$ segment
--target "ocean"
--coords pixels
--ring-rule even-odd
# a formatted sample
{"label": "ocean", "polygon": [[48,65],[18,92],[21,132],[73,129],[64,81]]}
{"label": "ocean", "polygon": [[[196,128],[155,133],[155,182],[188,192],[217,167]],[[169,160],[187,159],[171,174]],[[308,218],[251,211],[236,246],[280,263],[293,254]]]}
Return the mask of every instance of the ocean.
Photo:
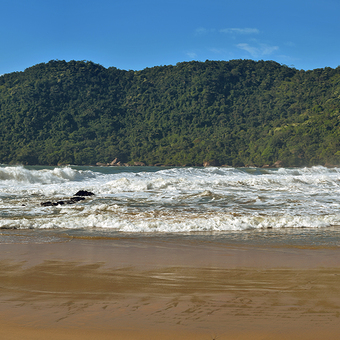
{"label": "ocean", "polygon": [[[99,239],[135,238],[142,239],[193,240],[205,242],[244,244],[338,247],[340,243],[340,169],[323,167],[266,169],[254,168],[194,167],[114,167],[80,166],[52,167],[34,166],[11,166],[1,165],[0,170],[0,243],[47,243],[62,242],[74,238]],[[70,204],[70,200],[79,189],[95,193],[81,201]],[[43,206],[44,201],[57,205]],[[62,200],[65,204],[56,204]]]}

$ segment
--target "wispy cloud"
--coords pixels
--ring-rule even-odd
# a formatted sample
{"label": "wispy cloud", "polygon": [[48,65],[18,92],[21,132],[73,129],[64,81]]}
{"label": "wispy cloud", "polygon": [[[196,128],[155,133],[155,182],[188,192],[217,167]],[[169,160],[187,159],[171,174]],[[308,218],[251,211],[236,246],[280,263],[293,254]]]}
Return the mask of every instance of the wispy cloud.
{"label": "wispy cloud", "polygon": [[186,54],[189,58],[194,59],[198,58],[197,57],[197,54],[194,52],[186,52]]}
{"label": "wispy cloud", "polygon": [[209,51],[214,53],[216,54],[220,54],[225,53],[225,50],[224,49],[216,48],[209,48]]}
{"label": "wispy cloud", "polygon": [[233,34],[258,34],[261,32],[256,28],[227,28],[223,29],[220,29],[219,31],[220,33]]}
{"label": "wispy cloud", "polygon": [[206,34],[211,33],[217,31],[214,29],[209,29],[202,27],[198,28],[195,31],[196,34]]}
{"label": "wispy cloud", "polygon": [[[219,47],[211,46],[208,50],[214,54],[225,55],[235,55],[235,47],[240,50],[246,51],[251,57],[255,59],[268,56],[279,50],[279,46],[261,42],[261,38],[262,32],[257,28],[251,28],[247,27],[243,28],[228,28],[218,29],[201,27],[196,30],[196,34],[202,36],[202,39],[206,39],[209,36],[214,36],[214,42],[219,45]],[[186,53],[189,57],[193,58],[197,57],[195,53]],[[234,40],[234,44],[230,46],[230,39]],[[221,41],[222,35],[224,38]],[[227,39],[224,37],[229,36]]]}
{"label": "wispy cloud", "polygon": [[236,45],[239,48],[246,51],[252,55],[252,57],[256,58],[259,57],[272,54],[273,52],[278,50],[280,48],[277,46],[272,46],[265,44],[259,44],[256,46],[252,46],[247,43],[240,43]]}
{"label": "wispy cloud", "polygon": [[245,35],[254,34],[258,34],[261,32],[256,28],[226,28],[217,30],[213,28],[209,28],[199,27],[201,28],[197,28],[195,31],[196,34],[206,34],[216,32],[227,34],[238,34]]}
{"label": "wispy cloud", "polygon": [[284,43],[286,44],[285,45],[289,47],[295,47],[296,45],[294,42],[288,41]]}

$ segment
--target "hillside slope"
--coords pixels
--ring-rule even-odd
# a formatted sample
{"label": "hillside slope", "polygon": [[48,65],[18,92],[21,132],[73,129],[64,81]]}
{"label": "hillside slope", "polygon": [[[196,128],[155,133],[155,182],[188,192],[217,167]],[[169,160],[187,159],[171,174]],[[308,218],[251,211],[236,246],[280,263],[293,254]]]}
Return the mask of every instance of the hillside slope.
{"label": "hillside slope", "polygon": [[124,71],[112,67],[107,69],[91,62],[77,61],[54,61],[36,65],[21,72],[6,74],[0,77],[0,162],[8,164],[86,164],[107,163],[116,157],[123,162],[142,162],[146,164],[201,165],[205,162],[214,165],[226,164],[235,166],[272,164],[279,160],[286,166],[306,166],[320,164],[340,164],[340,66],[336,69],[327,68],[310,71],[299,71],[271,61],[232,60],[228,62],[223,61],[189,62],[180,63],[175,66],[160,66],[137,71]]}

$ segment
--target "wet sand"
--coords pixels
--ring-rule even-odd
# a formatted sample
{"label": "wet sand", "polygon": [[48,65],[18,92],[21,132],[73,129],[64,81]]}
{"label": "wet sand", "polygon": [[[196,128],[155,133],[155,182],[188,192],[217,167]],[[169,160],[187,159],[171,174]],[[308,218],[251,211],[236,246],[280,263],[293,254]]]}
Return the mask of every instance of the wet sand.
{"label": "wet sand", "polygon": [[209,242],[129,238],[121,239],[73,239],[51,244],[0,244],[0,339],[142,339],[207,339],[337,339],[340,331],[340,256],[338,248],[308,248],[252,246],[220,244]]}

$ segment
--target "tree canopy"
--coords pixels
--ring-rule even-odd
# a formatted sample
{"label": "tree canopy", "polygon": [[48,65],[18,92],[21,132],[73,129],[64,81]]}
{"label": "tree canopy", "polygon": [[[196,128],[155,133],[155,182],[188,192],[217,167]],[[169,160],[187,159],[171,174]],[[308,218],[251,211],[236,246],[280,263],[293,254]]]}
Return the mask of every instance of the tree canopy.
{"label": "tree canopy", "polygon": [[138,71],[125,71],[113,67],[107,68],[89,61],[52,61],[29,67],[26,71],[7,74],[0,77],[0,162],[7,164],[40,164],[44,165],[109,163],[115,158],[127,163],[142,162],[146,164],[183,165],[199,165],[203,164],[241,166],[257,166],[270,165],[279,160],[286,166],[307,166],[321,164],[340,164],[340,67],[301,71],[270,61],[235,60],[227,61],[185,62],[172,66],[159,66]]}

